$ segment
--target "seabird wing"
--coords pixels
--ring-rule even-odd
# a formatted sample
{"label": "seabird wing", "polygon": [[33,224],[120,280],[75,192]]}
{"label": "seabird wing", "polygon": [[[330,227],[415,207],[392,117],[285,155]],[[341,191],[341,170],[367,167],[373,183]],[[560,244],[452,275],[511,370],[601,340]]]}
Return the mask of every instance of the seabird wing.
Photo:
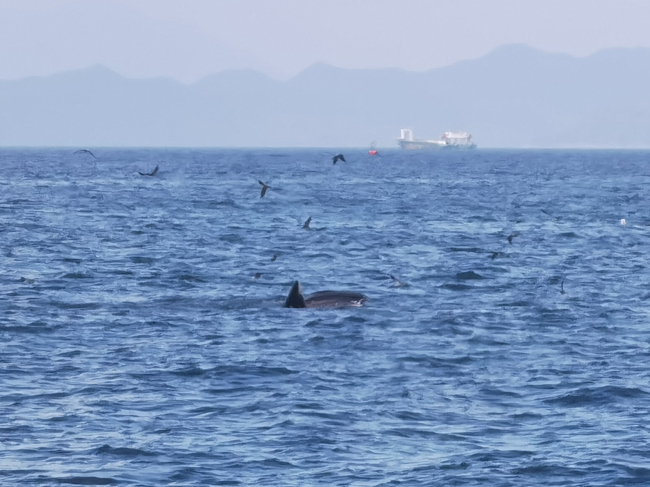
{"label": "seabird wing", "polygon": [[267,189],[270,189],[270,186],[269,186],[260,180],[258,180],[259,184],[263,187],[262,188],[260,197],[264,197],[265,193],[266,193]]}
{"label": "seabird wing", "polygon": [[89,150],[85,149],[82,149],[75,151],[74,154],[88,154],[92,156],[93,158],[97,159],[95,155]]}

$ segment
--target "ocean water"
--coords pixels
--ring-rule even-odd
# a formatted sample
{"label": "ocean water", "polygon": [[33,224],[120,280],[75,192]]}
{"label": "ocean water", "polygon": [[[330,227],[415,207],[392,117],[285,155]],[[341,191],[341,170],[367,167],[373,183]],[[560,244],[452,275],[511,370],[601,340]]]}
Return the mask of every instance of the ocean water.
{"label": "ocean water", "polygon": [[[63,149],[1,149],[0,178],[0,485],[66,485],[419,486],[650,485],[650,269],[650,151],[477,151],[433,153],[386,151],[372,158],[363,150],[345,150],[346,163],[333,164],[328,150],[93,150],[97,158]],[[364,292],[370,299],[365,307],[338,309],[286,309],[281,306],[293,280],[300,280],[306,293],[329,289]],[[258,179],[272,187],[262,199]],[[161,169],[152,177],[138,175],[157,166]]]}

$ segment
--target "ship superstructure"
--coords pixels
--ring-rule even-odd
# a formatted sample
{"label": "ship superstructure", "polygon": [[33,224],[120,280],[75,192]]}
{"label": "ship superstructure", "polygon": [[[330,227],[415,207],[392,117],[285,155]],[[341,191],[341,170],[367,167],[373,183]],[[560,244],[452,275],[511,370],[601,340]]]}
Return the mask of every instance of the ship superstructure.
{"label": "ship superstructure", "polygon": [[401,129],[400,136],[397,141],[401,148],[413,150],[430,149],[471,149],[477,146],[472,140],[472,135],[466,132],[444,132],[438,140],[416,139],[411,129]]}

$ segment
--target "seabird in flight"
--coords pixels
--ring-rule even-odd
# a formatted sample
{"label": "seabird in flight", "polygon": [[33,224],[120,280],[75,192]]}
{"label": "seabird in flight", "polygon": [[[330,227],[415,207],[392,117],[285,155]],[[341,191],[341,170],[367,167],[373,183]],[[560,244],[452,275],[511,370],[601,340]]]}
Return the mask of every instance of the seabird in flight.
{"label": "seabird in flight", "polygon": [[267,185],[263,182],[260,180],[258,180],[259,184],[262,186],[261,193],[260,197],[264,197],[268,188],[269,190],[271,187]]}
{"label": "seabird in flight", "polygon": [[159,165],[157,165],[152,172],[148,173],[145,173],[138,171],[139,174],[143,176],[153,176],[157,173],[159,169]]}
{"label": "seabird in flight", "polygon": [[82,149],[75,151],[74,154],[87,154],[91,156],[96,159],[97,159],[95,155],[89,150],[85,149]]}
{"label": "seabird in flight", "polygon": [[342,160],[343,162],[347,162],[344,157],[343,154],[338,154],[333,157],[333,164],[336,164],[338,160]]}

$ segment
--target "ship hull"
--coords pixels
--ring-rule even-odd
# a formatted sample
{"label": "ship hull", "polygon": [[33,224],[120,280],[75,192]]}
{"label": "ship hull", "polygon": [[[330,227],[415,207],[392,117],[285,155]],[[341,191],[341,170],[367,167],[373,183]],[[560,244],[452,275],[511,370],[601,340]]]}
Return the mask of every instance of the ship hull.
{"label": "ship hull", "polygon": [[441,143],[438,141],[408,141],[398,140],[398,143],[401,148],[407,150],[456,150],[461,149],[466,150],[475,148],[477,144],[467,144],[463,145],[459,144],[449,144]]}

